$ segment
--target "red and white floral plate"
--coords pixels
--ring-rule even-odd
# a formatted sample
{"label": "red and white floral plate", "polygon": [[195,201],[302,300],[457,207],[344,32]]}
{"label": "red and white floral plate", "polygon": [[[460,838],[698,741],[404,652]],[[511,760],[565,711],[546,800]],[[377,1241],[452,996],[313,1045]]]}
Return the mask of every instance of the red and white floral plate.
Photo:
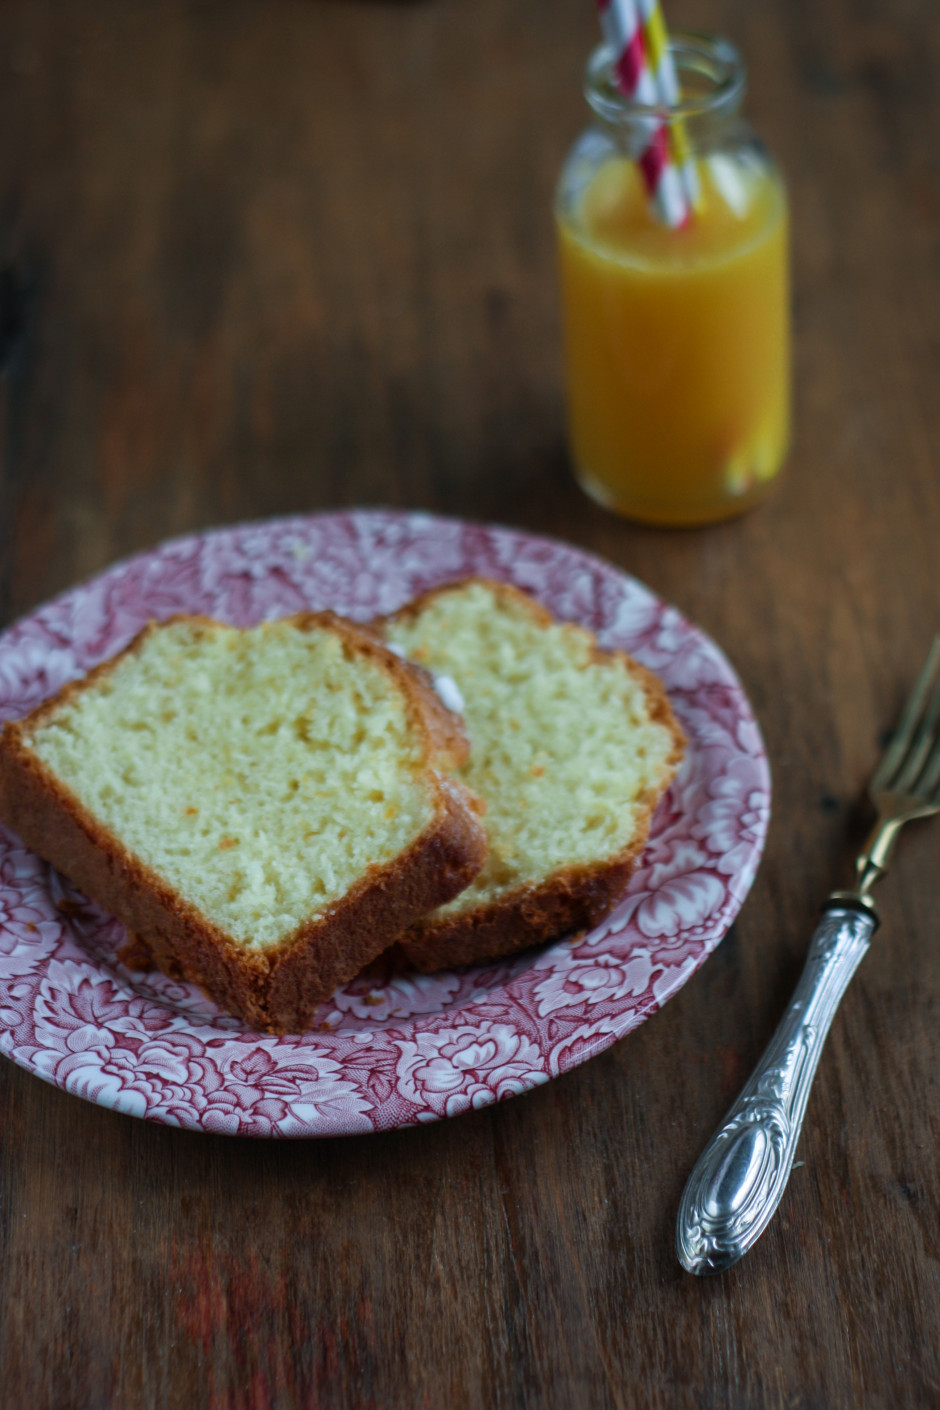
{"label": "red and white floral plate", "polygon": [[386,612],[433,586],[474,573],[508,581],[531,593],[557,616],[596,630],[603,645],[627,650],[663,678],[690,743],[684,767],[657,811],[648,847],[619,905],[594,931],[501,962],[429,976],[402,975],[385,982],[355,981],[333,995],[314,1030],[301,1035],[261,1036],[219,1011],[194,987],[125,969],[116,958],[124,930],[0,828],[0,1053],[62,1089],[125,1113],[189,1129],[254,1136],[305,1137],[367,1132],[439,1119],[519,1094],[602,1051],[661,1007],[705,960],[728,928],[750,887],[763,846],[769,810],[769,775],[761,738],[739,681],[716,646],[640,583],[574,547],[513,531],[412,513],[362,511],[260,523],[183,538],[113,567],[19,622],[0,639],[0,719],[16,718],[123,646],[149,619],[198,611],[238,625],[328,606],[357,619]]}

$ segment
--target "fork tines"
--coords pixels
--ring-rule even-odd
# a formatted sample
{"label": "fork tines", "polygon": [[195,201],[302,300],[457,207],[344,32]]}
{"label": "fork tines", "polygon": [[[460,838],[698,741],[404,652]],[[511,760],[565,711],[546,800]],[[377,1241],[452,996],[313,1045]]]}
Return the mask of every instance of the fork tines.
{"label": "fork tines", "polygon": [[905,705],[899,722],[869,785],[870,794],[901,793],[924,799],[930,798],[940,778],[940,739],[937,728],[940,717],[940,636],[934,638],[923,668]]}

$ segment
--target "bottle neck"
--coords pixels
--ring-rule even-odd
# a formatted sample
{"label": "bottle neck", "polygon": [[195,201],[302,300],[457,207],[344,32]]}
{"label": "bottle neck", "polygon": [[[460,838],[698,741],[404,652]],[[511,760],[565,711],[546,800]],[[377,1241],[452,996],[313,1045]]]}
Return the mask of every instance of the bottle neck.
{"label": "bottle neck", "polygon": [[727,40],[710,36],[676,33],[670,39],[669,46],[678,79],[681,99],[677,104],[637,102],[621,92],[616,83],[613,51],[606,45],[599,46],[589,58],[583,88],[588,102],[603,126],[625,152],[634,156],[642,151],[656,127],[681,128],[688,148],[695,154],[708,152],[722,146],[739,122],[741,106],[746,86],[746,71],[740,52]]}

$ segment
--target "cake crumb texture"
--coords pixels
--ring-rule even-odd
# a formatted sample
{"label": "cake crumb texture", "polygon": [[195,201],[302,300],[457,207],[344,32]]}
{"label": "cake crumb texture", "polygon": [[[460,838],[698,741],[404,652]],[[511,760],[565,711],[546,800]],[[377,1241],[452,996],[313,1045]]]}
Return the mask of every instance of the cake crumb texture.
{"label": "cake crumb texture", "polygon": [[404,700],[385,670],[349,652],[333,632],[301,632],[284,621],[245,631],[184,621],[153,633],[92,688],[81,692],[31,735],[30,743],[37,756],[123,843],[243,945],[265,948],[307,919],[316,918],[372,864],[390,861],[431,821],[432,801],[414,782],[422,763],[417,738],[409,726]]}

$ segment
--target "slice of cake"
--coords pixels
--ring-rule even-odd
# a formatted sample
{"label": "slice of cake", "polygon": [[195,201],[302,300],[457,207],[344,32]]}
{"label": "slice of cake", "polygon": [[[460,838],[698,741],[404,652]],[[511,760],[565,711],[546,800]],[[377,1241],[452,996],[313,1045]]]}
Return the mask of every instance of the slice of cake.
{"label": "slice of cake", "polygon": [[423,913],[455,896],[479,870],[487,850],[476,799],[450,773],[468,757],[462,722],[441,704],[428,677],[397,657],[367,631],[328,613],[301,615],[242,631],[196,616],[148,626],[125,651],[4,731],[0,745],[0,820],[130,928],[137,957],[142,947],[162,970],[198,983],[219,1004],[257,1028],[284,1032],[307,1027],[317,1006]]}
{"label": "slice of cake", "polygon": [[456,776],[484,801],[489,854],[482,871],[457,897],[415,923],[399,941],[410,963],[424,971],[496,957],[597,922],[617,900],[645,844],[654,807],[676,771],[685,743],[661,682],[625,654],[600,650],[593,635],[579,626],[555,623],[551,615],[515,588],[475,578],[433,591],[375,625],[394,649],[456,683],[472,749]]}

